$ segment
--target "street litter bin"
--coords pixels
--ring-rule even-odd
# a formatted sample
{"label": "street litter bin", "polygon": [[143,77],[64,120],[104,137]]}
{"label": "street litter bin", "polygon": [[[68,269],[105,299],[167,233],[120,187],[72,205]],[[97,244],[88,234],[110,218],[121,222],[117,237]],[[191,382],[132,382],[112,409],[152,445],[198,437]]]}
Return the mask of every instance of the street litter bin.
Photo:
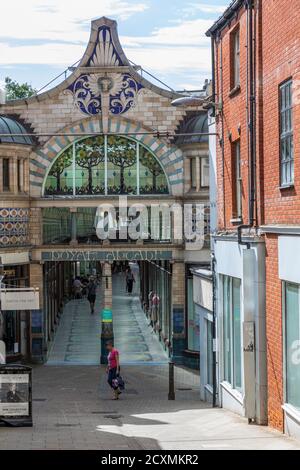
{"label": "street litter bin", "polygon": [[32,371],[31,367],[15,364],[17,365],[10,364],[8,365],[0,365],[0,425],[16,427],[32,427]]}

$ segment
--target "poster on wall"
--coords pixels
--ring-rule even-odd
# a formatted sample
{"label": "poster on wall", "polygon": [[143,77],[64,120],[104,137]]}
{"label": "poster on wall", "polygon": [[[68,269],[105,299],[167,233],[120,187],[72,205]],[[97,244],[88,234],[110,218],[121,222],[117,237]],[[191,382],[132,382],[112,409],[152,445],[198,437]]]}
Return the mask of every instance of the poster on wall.
{"label": "poster on wall", "polygon": [[29,416],[29,374],[0,374],[0,416],[3,417]]}

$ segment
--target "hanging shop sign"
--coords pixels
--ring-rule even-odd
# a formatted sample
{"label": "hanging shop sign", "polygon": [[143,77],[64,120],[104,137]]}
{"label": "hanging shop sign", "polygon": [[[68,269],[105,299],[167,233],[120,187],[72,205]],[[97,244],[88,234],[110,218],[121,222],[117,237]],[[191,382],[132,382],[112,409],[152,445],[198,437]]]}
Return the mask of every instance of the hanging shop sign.
{"label": "hanging shop sign", "polygon": [[42,252],[42,260],[45,261],[101,261],[148,261],[171,260],[173,259],[173,255],[172,251],[155,251],[157,250],[149,251],[144,250],[130,251],[73,251],[69,250],[67,251],[58,251]]}
{"label": "hanging shop sign", "polygon": [[1,299],[1,309],[4,311],[12,311],[35,310],[39,310],[39,289],[5,289],[1,291],[0,297]]}
{"label": "hanging shop sign", "polygon": [[0,368],[0,421],[12,426],[32,426],[32,404],[31,381],[31,374],[32,372],[30,367],[15,365],[2,365]]}
{"label": "hanging shop sign", "polygon": [[29,252],[11,252],[9,253],[0,253],[0,255],[1,263],[5,266],[19,265],[24,264],[28,264],[30,261],[29,256]]}

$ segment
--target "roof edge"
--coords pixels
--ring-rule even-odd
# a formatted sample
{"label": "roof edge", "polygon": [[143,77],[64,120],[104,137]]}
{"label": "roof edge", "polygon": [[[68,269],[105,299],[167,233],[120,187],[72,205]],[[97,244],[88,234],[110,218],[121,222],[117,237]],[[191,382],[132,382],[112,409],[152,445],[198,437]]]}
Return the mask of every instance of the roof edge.
{"label": "roof edge", "polygon": [[213,37],[217,32],[222,30],[232,19],[233,17],[236,13],[247,1],[248,0],[233,0],[226,10],[212,26],[206,33],[207,38],[208,37]]}

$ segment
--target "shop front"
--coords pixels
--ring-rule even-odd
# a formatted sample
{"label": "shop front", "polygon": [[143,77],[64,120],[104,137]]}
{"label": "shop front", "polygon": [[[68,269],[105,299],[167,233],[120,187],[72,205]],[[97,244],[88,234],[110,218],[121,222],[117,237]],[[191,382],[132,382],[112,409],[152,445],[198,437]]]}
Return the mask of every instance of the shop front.
{"label": "shop front", "polygon": [[[0,312],[0,340],[4,341],[6,348],[6,362],[16,362],[29,357],[30,353],[29,348],[28,336],[30,321],[30,311],[26,310],[5,310],[2,308]],[[29,265],[3,265],[3,277],[1,289],[9,288],[14,289],[24,288],[29,286]]]}

